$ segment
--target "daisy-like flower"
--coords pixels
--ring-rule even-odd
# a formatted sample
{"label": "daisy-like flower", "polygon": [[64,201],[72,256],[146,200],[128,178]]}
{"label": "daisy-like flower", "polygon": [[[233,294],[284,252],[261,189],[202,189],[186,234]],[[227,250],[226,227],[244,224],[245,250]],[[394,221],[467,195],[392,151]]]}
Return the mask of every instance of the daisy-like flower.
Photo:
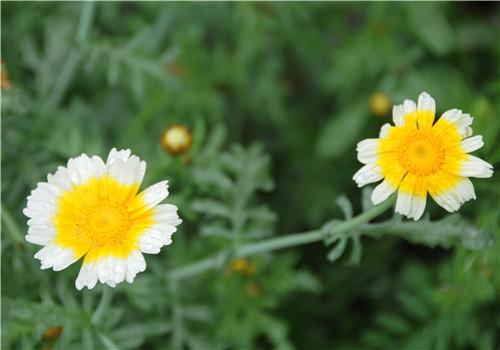
{"label": "daisy-like flower", "polygon": [[178,216],[176,206],[169,204],[158,204],[168,196],[168,181],[162,181],[151,186],[142,192],[137,193],[145,173],[147,164],[129,150],[117,150],[113,147],[105,164],[99,156],[88,157],[85,153],[69,160],[66,167],[60,166],[54,174],[49,174],[46,182],[39,183],[28,198],[27,205],[23,212],[29,219],[26,240],[30,242],[44,247],[35,254],[35,258],[41,261],[41,269],[51,268],[55,271],[62,270],[84,256],[83,264],[76,280],[75,287],[79,290],[86,286],[90,289],[99,281],[112,287],[125,280],[130,283],[135,279],[136,274],[145,270],[146,263],[142,253],[157,254],[162,246],[170,244],[172,235],[181,221]]}
{"label": "daisy-like flower", "polygon": [[469,153],[483,147],[483,136],[473,136],[470,126],[473,120],[471,116],[457,109],[448,110],[434,124],[435,112],[435,101],[429,94],[422,92],[418,99],[418,104],[410,100],[405,100],[403,104],[392,107],[394,126],[387,123],[382,126],[379,138],[362,140],[357,146],[358,160],[365,165],[352,177],[359,187],[384,179],[374,190],[371,196],[372,201],[376,206],[398,190],[395,212],[417,220],[421,217],[425,209],[427,193],[442,207],[450,212],[456,211],[464,202],[476,198],[473,186],[468,177],[487,178],[493,175],[493,166]]}

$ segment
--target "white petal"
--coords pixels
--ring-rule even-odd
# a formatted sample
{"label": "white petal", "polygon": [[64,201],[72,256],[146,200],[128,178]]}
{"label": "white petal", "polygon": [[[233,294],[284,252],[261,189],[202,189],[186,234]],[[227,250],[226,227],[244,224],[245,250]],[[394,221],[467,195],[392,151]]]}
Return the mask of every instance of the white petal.
{"label": "white petal", "polygon": [[456,185],[452,188],[438,195],[430,193],[432,197],[438,204],[449,212],[453,212],[458,210],[462,204],[472,199],[476,199],[475,191],[471,182],[468,178],[461,178]]}
{"label": "white petal", "polygon": [[406,99],[403,104],[404,112],[405,116],[416,111],[417,108],[415,102],[411,100],[407,99]]}
{"label": "white petal", "polygon": [[358,188],[370,183],[376,182],[382,179],[383,177],[380,166],[373,163],[370,163],[365,165],[354,174],[353,179],[357,183]]}
{"label": "white petal", "polygon": [[27,198],[27,205],[23,212],[27,217],[34,218],[38,218],[45,222],[50,223],[53,216],[57,210],[57,200],[62,192],[58,187],[45,182],[37,183],[37,186]]}
{"label": "white petal", "polygon": [[405,124],[405,120],[406,116],[407,115],[416,111],[416,105],[414,101],[406,99],[403,104],[399,105],[394,105],[393,110],[393,120],[395,125],[398,126],[402,126]]}
{"label": "white petal", "polygon": [[97,270],[99,281],[102,283],[106,283],[111,287],[115,287],[119,283],[123,282],[125,279],[127,264],[127,259],[119,258],[110,256],[100,259],[96,263]]}
{"label": "white petal", "polygon": [[[441,117],[440,120],[442,119],[445,120],[453,125],[457,128],[457,131],[462,138],[468,137],[472,134],[472,130],[470,127],[474,119],[468,114],[464,114],[461,110],[457,109],[447,110]],[[439,119],[438,122],[439,124]]]}
{"label": "white petal", "polygon": [[[142,252],[150,254],[158,254],[163,246],[171,244],[172,240],[171,238],[172,234],[172,230],[171,232],[165,230],[162,232],[155,227],[147,230],[139,239],[139,247]],[[175,230],[175,227],[172,228]]]}
{"label": "white petal", "polygon": [[379,139],[365,139],[357,144],[358,159],[362,164],[374,163],[378,160],[378,153]]}
{"label": "white petal", "polygon": [[171,204],[161,204],[156,206],[154,210],[153,219],[156,222],[160,224],[166,224],[174,226],[181,225],[182,221],[179,217],[177,211],[178,210],[176,206]]}
{"label": "white petal", "polygon": [[144,271],[146,267],[146,263],[140,251],[136,250],[130,253],[128,257],[122,258],[109,256],[100,258],[99,260],[90,262],[84,262],[75,283],[75,287],[80,290],[86,286],[91,289],[95,286],[98,281],[111,287],[114,287],[118,284],[126,280],[127,282],[132,283],[137,273]]}
{"label": "white petal", "polygon": [[145,209],[149,209],[155,206],[162,201],[168,196],[168,181],[165,180],[157,183],[149,187],[145,190],[139,195],[143,200],[145,204]]}
{"label": "white petal", "polygon": [[106,166],[108,167],[116,160],[120,160],[126,163],[131,154],[131,150],[129,149],[117,151],[117,149],[113,148],[110,152],[109,154],[106,162]]}
{"label": "white petal", "polygon": [[144,271],[146,267],[146,263],[142,254],[138,251],[133,251],[127,258],[127,268],[126,275],[125,277],[127,282],[132,283],[137,273]]}
{"label": "white petal", "polygon": [[483,138],[481,135],[479,135],[465,139],[461,141],[461,146],[466,153],[469,153],[475,151],[479,149],[484,145]]}
{"label": "white petal", "polygon": [[28,232],[24,239],[34,244],[45,245],[53,241],[55,234],[55,228],[53,222],[53,218],[57,210],[57,198],[61,195],[62,191],[59,187],[45,182],[38,184],[27,199],[27,206],[23,210],[24,215],[30,218],[28,221]]}
{"label": "white petal", "polygon": [[464,138],[470,137],[473,133],[473,131],[471,127],[467,127],[464,132],[462,136]]}
{"label": "white petal", "polygon": [[68,173],[71,180],[74,185],[78,185],[82,184],[86,182],[92,178],[98,178],[105,174],[105,167],[103,162],[101,158],[97,156],[90,158],[85,154],[83,154],[77,157],[69,159],[67,166]]}
{"label": "white petal", "polygon": [[389,133],[389,132],[392,127],[390,124],[391,123],[384,123],[386,124],[382,125],[379,136],[381,138],[386,138]]}
{"label": "white petal", "polygon": [[171,238],[178,228],[176,228],[182,221],[178,216],[176,206],[169,204],[163,204],[154,208],[153,221],[156,223],[139,238],[139,246],[142,252],[152,254],[156,254],[160,252],[161,247],[171,244],[172,240]]}
{"label": "white petal", "polygon": [[28,220],[28,234],[24,237],[28,242],[39,245],[46,245],[52,242],[56,236],[55,231],[55,226],[31,220]]}
{"label": "white petal", "polygon": [[75,287],[79,290],[86,286],[90,289],[94,288],[98,280],[97,269],[96,265],[92,262],[84,262],[81,268],[78,276],[75,282]]}
{"label": "white petal", "polygon": [[112,274],[112,260],[111,262],[112,257],[103,257],[98,260],[95,263],[97,271],[99,282],[103,283],[107,283],[110,278],[111,278]]}
{"label": "white petal", "polygon": [[404,125],[404,121],[405,111],[404,107],[401,103],[401,105],[394,105],[393,108],[393,121],[396,126],[402,126]]}
{"label": "white petal", "polygon": [[418,102],[418,110],[421,111],[431,111],[431,112],[435,113],[435,101],[427,92],[423,92],[419,95]]}
{"label": "white petal", "polygon": [[493,167],[492,165],[477,157],[468,154],[465,159],[462,163],[458,175],[467,177],[488,178],[492,176],[493,172]]}
{"label": "white petal", "polygon": [[419,196],[413,196],[412,209],[413,207],[412,216],[415,221],[416,221],[420,219],[425,211],[426,203],[427,196],[423,197]]}
{"label": "white petal", "polygon": [[397,187],[392,186],[387,180],[384,180],[383,182],[376,186],[373,192],[372,191],[371,199],[374,205],[378,205],[384,201],[397,190]]}
{"label": "white petal", "polygon": [[424,211],[426,203],[426,197],[418,196],[406,193],[400,190],[397,198],[395,212],[399,213],[409,218],[413,218],[416,221],[421,217]]}
{"label": "white petal", "polygon": [[54,271],[59,271],[64,269],[74,262],[80,258],[75,255],[73,250],[69,248],[64,248],[60,246],[55,243],[50,243],[41,249],[36,253],[34,257],[40,261],[42,270],[43,269],[53,268]]}
{"label": "white petal", "polygon": [[408,217],[413,218],[415,222],[416,221],[420,219],[424,212],[426,204],[426,197],[428,196],[420,196],[414,195],[412,196],[411,197],[411,209],[410,213]]}
{"label": "white petal", "polygon": [[145,173],[146,167],[146,163],[140,160],[140,158],[135,155],[130,155],[125,161],[121,158],[112,158],[112,162],[108,160],[107,171],[109,175],[116,179],[119,183],[127,185],[141,185]]}
{"label": "white petal", "polygon": [[48,174],[47,179],[49,184],[51,184],[57,186],[63,190],[67,191],[71,189],[73,185],[68,171],[67,168],[63,167],[64,166],[59,166],[54,174]]}
{"label": "white petal", "polygon": [[411,208],[411,195],[400,191],[398,191],[397,199],[396,203],[395,212],[401,214],[405,216],[408,216]]}

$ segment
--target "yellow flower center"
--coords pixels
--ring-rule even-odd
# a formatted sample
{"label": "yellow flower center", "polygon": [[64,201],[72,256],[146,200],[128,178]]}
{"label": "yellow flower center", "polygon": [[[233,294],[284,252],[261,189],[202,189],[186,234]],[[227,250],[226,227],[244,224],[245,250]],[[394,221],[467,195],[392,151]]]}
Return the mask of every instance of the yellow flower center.
{"label": "yellow flower center", "polygon": [[94,212],[88,213],[88,216],[84,217],[81,224],[85,237],[88,242],[93,242],[98,245],[102,246],[111,241],[118,241],[124,236],[120,234],[129,230],[131,221],[127,214],[128,214],[127,210],[121,205],[115,205],[112,203],[102,203],[107,201],[101,201],[96,202],[97,205],[101,204],[101,207],[97,206]]}
{"label": "yellow flower center", "polygon": [[439,170],[441,167],[445,158],[445,151],[441,141],[429,130],[416,130],[403,137],[400,141],[397,153],[397,157],[402,166],[410,173],[419,176],[423,176],[432,174]]}
{"label": "yellow flower center", "polygon": [[86,254],[86,261],[95,260],[102,256],[127,257],[131,251],[137,248],[138,240],[142,233],[154,223],[152,219],[153,210],[141,210],[145,204],[140,195],[135,196],[139,185],[122,185],[111,177],[105,176],[98,179],[92,179],[85,183],[74,187],[59,198],[58,211],[53,220],[56,228],[56,242],[63,247],[72,248],[77,256],[82,256]]}

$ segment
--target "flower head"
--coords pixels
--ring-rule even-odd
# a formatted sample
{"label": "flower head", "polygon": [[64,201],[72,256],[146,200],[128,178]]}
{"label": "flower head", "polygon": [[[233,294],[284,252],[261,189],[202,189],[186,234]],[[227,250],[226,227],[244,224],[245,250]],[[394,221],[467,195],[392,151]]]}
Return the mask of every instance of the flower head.
{"label": "flower head", "polygon": [[26,240],[44,247],[35,254],[35,258],[40,260],[42,269],[52,268],[55,272],[61,270],[83,257],[83,264],[75,284],[79,290],[86,286],[90,289],[99,281],[112,287],[125,280],[131,284],[137,273],[145,270],[146,264],[142,253],[157,254],[162,246],[170,244],[172,235],[181,221],[178,216],[176,206],[169,204],[158,204],[168,196],[168,185],[166,180],[151,186],[142,192],[137,193],[145,174],[146,164],[128,150],[117,151],[113,147],[105,164],[99,156],[88,157],[85,153],[69,160],[66,167],[60,166],[54,174],[49,174],[46,182],[39,183],[28,198],[27,205],[23,212],[29,219]]}
{"label": "flower head", "polygon": [[387,198],[398,189],[396,212],[416,220],[421,217],[425,209],[427,193],[442,207],[450,212],[456,211],[464,202],[475,198],[474,188],[468,177],[488,178],[494,173],[492,165],[468,153],[475,151],[483,146],[482,136],[473,136],[470,126],[473,120],[471,116],[457,109],[446,111],[434,124],[435,112],[435,101],[429,94],[422,92],[418,99],[418,104],[410,100],[405,100],[403,104],[392,107],[394,126],[387,123],[382,126],[379,139],[366,139],[357,144],[358,160],[365,165],[352,177],[359,187],[384,179],[374,190],[371,197],[372,201],[376,206]]}

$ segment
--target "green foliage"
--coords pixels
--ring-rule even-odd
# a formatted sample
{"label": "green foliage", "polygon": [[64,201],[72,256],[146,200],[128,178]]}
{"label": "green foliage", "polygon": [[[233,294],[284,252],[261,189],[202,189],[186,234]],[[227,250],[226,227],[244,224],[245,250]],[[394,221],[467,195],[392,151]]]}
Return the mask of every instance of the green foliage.
{"label": "green foliage", "polygon": [[[369,188],[360,193],[351,178],[360,165],[356,160],[355,144],[363,138],[376,137],[382,124],[390,121],[390,109],[383,118],[372,115],[368,97],[379,91],[395,104],[426,90],[436,98],[438,115],[450,108],[460,108],[474,116],[473,132],[484,136],[485,146],[475,153],[498,168],[500,163],[500,52],[498,48],[498,5],[490,4],[400,3],[161,3],[149,2],[2,3],[2,69],[6,65],[11,88],[2,88],[2,349],[496,349],[500,347],[500,246],[499,177],[473,180],[478,200],[466,203],[458,214],[450,215],[428,199],[425,218],[415,223],[386,213],[368,223],[353,227],[349,224],[372,209]],[[146,256],[148,268],[133,283],[78,292],[74,288],[79,262],[60,272],[41,270],[33,256],[38,248],[25,242],[26,218],[21,214],[30,190],[69,158],[84,152],[105,157],[111,147],[129,148],[148,163],[144,187],[165,178],[171,183],[169,201],[178,206],[183,222],[170,245],[159,254]],[[233,268],[240,248],[312,229],[325,243],[245,256],[239,263],[251,267],[241,270]],[[164,153],[159,142],[162,129],[180,123],[192,130],[193,145],[187,154],[177,157]],[[47,341],[46,331],[61,326],[60,336]]]}

